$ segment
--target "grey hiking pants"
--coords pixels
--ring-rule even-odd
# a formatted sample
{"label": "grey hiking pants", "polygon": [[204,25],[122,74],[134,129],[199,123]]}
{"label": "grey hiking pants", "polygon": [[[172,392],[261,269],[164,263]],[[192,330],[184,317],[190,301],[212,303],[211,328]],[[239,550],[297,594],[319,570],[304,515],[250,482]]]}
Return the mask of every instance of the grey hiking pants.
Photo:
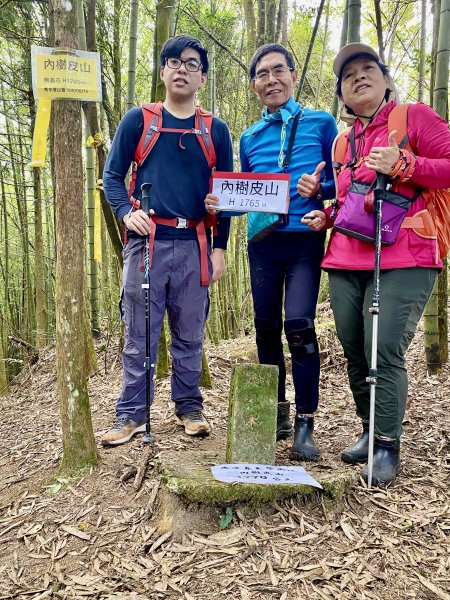
{"label": "grey hiking pants", "polygon": [[[198,385],[202,368],[202,349],[209,302],[208,286],[200,286],[200,263],[198,242],[194,240],[177,240],[155,240],[150,284],[151,354],[152,363],[156,363],[159,337],[166,308],[171,332],[170,350],[172,359],[171,393],[177,415],[202,409],[202,396]],[[116,405],[117,418],[129,417],[135,420],[143,420],[145,416],[146,395],[145,358],[146,341],[145,306],[145,296],[142,287],[143,277],[144,238],[132,237],[124,248],[123,257],[122,317],[125,325],[125,343],[122,355],[123,365],[123,380],[122,391]],[[154,394],[153,373],[152,371],[151,400]]]}
{"label": "grey hiking pants", "polygon": [[[376,390],[375,433],[399,439],[402,432],[402,422],[405,414],[408,386],[405,358],[406,351],[414,336],[418,322],[430,295],[438,272],[436,269],[415,267],[380,271],[380,307],[378,327],[377,380]],[[350,385],[356,405],[357,415],[364,420],[369,420],[370,394],[370,386],[366,381],[369,371],[371,359],[372,326],[373,318],[368,308],[372,305],[373,281],[373,271],[357,271],[329,269],[329,285],[331,302],[338,336],[348,362],[347,366]]]}

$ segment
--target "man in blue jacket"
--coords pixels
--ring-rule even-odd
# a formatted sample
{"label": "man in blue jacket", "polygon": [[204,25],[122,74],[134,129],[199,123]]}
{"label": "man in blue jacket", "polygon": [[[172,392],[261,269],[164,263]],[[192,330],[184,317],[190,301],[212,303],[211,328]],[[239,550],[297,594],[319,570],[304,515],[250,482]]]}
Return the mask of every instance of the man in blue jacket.
{"label": "man in blue jacket", "polygon": [[[120,123],[114,138],[103,176],[105,194],[117,217],[123,221],[129,238],[124,248],[122,314],[125,325],[125,342],[122,359],[124,369],[122,391],[116,405],[116,420],[112,427],[101,439],[104,446],[124,444],[137,433],[145,431],[146,384],[145,369],[145,310],[142,261],[145,237],[156,223],[153,248],[151,280],[151,359],[154,364],[164,314],[167,307],[171,336],[172,373],[171,390],[176,414],[187,435],[204,437],[210,433],[210,426],[203,414],[203,399],[198,385],[202,366],[202,347],[209,304],[208,287],[208,266],[210,281],[218,280],[225,273],[224,257],[229,231],[229,218],[220,218],[213,241],[213,249],[209,256],[202,254],[197,225],[205,218],[204,198],[208,191],[211,172],[195,123],[195,95],[206,82],[208,67],[207,52],[195,37],[180,35],[168,40],[163,47],[160,57],[160,76],[166,88],[166,96],[162,106],[162,129],[153,148],[136,173],[134,200],[140,201],[140,191],[142,183],[151,183],[152,224],[148,215],[129,200],[124,181],[141,139],[144,127],[143,111],[140,107],[129,110]],[[233,171],[232,143],[227,125],[214,116],[210,132],[216,156],[216,168],[222,171]],[[153,372],[151,395],[153,399]],[[208,229],[209,243],[212,234]]]}
{"label": "man in blue jacket", "polygon": [[[320,264],[323,256],[325,232],[313,232],[301,222],[302,217],[312,209],[322,207],[323,200],[334,197],[334,183],[331,160],[331,147],[338,130],[333,118],[329,113],[304,108],[294,100],[293,94],[298,75],[292,54],[279,44],[266,44],[257,49],[250,62],[249,73],[252,87],[265,107],[261,119],[246,130],[240,138],[240,155],[242,172],[281,173],[283,169],[294,121],[297,116],[298,121],[287,171],[290,175],[290,202],[288,222],[259,241],[249,240],[248,248],[255,317],[256,339],[260,364],[277,364],[279,371],[277,439],[287,438],[293,431],[285,394],[286,374],[282,342],[284,294],[284,330],[291,355],[296,409],[294,440],[291,455],[296,460],[319,460],[320,452],[313,438],[314,414],[318,406],[320,362],[314,323],[320,280]],[[258,228],[259,213],[248,213],[249,233]]]}

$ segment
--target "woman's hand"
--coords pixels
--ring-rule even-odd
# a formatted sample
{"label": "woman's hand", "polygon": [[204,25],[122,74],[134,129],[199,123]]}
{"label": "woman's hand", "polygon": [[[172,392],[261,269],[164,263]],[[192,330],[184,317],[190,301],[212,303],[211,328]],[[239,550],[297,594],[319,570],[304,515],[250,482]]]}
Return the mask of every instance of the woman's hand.
{"label": "woman's hand", "polygon": [[389,135],[388,141],[390,146],[384,147],[373,147],[368,155],[368,159],[366,162],[367,167],[380,173],[388,175],[391,171],[393,167],[400,157],[400,150],[396,143],[395,139],[396,131],[392,131]]}
{"label": "woman's hand", "polygon": [[220,211],[216,208],[219,204],[219,198],[210,193],[205,197],[205,207],[206,211],[210,214],[216,214]]}
{"label": "woman's hand", "polygon": [[318,210],[313,210],[306,214],[301,220],[302,223],[307,225],[314,231],[319,231],[325,228],[326,224],[326,215],[324,211]]}

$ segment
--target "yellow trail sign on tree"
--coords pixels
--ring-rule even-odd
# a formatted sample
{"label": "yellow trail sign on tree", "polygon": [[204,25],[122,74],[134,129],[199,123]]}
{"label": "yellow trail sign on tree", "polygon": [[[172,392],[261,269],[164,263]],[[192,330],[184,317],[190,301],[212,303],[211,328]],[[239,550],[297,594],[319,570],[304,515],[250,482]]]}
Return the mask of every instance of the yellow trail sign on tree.
{"label": "yellow trail sign on tree", "polygon": [[70,99],[84,101],[102,102],[100,57],[99,53],[89,52],[68,48],[55,48],[41,47],[33,45],[31,49],[31,56],[33,93],[38,105],[34,131],[30,167],[42,167],[45,162],[48,130],[51,111],[51,103],[53,99]]}

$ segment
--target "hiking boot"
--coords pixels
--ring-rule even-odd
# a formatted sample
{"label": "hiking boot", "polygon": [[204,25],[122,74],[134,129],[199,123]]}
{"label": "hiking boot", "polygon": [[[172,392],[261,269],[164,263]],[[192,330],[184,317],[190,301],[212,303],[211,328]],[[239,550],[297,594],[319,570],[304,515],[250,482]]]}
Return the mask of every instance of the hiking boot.
{"label": "hiking boot", "polygon": [[[387,440],[375,436],[374,443],[373,467],[372,474],[372,485],[378,487],[385,487],[394,481],[400,469],[400,440],[392,438]],[[368,465],[365,465],[361,471],[361,476],[367,484],[368,478]]]}
{"label": "hiking boot", "polygon": [[102,446],[116,446],[125,443],[138,433],[144,433],[146,429],[145,420],[135,421],[127,417],[117,419],[117,420],[111,428],[102,436],[101,441]]}
{"label": "hiking boot", "polygon": [[289,418],[290,408],[290,403],[287,401],[283,402],[278,402],[277,420],[276,439],[278,441],[287,438],[292,435],[293,431],[292,423]]}
{"label": "hiking boot", "polygon": [[186,434],[190,436],[199,437],[205,437],[209,435],[211,430],[210,425],[206,419],[203,415],[202,411],[198,410],[182,414],[177,416],[178,423],[183,426]]}
{"label": "hiking boot", "polygon": [[317,461],[320,459],[320,451],[315,442],[313,437],[314,421],[314,417],[301,415],[297,414],[295,420],[294,443],[292,447],[290,455],[294,460]]}
{"label": "hiking boot", "polygon": [[367,462],[369,441],[369,421],[362,421],[363,430],[360,436],[356,441],[345,448],[344,449],[341,454],[341,460],[348,464],[355,464]]}

